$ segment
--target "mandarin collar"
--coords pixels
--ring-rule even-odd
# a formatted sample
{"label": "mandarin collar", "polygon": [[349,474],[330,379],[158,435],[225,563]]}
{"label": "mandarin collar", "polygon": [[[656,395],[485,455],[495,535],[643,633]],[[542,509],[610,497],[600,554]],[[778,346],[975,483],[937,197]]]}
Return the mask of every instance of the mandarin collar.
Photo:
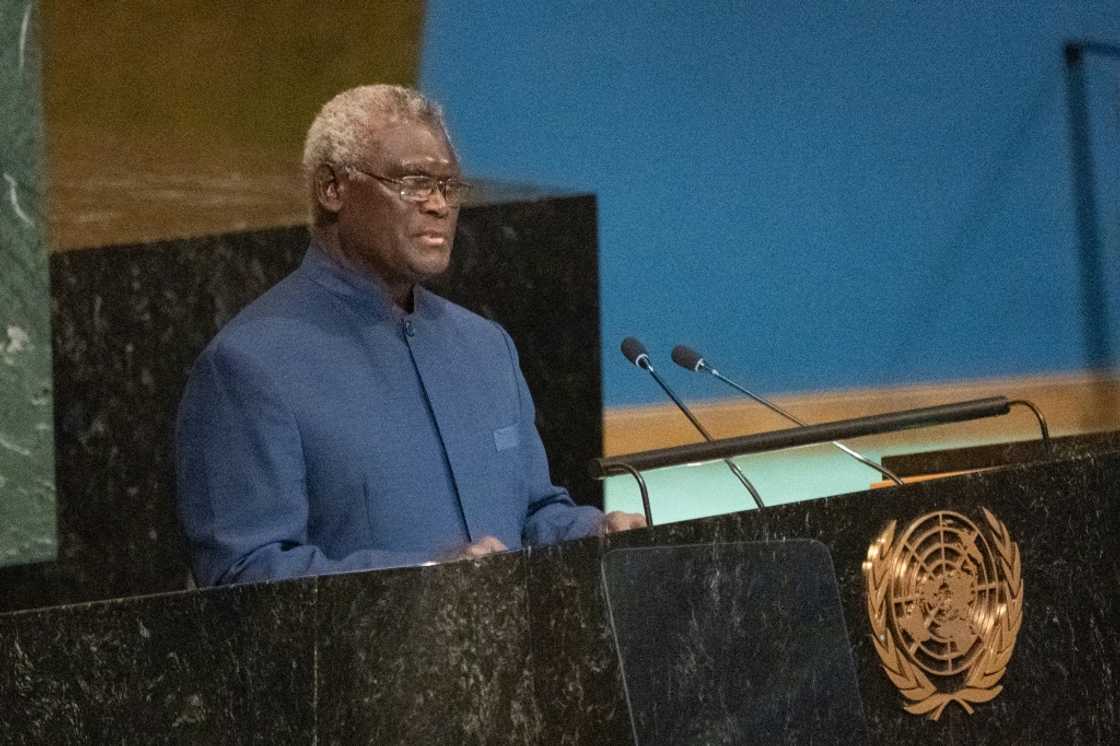
{"label": "mandarin collar", "polygon": [[407,313],[395,304],[383,284],[369,274],[348,266],[330,256],[313,241],[309,246],[300,267],[315,282],[333,293],[342,297],[375,315],[379,319],[409,320],[428,315],[432,309],[428,291],[419,284],[413,286],[413,313]]}

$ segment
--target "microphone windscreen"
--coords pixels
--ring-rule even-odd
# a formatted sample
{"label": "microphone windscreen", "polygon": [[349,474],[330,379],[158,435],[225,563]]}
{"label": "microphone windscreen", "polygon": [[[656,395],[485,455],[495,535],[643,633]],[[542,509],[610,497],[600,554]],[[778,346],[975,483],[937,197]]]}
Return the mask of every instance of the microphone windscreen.
{"label": "microphone windscreen", "polygon": [[684,345],[677,345],[672,349],[671,356],[673,362],[686,369],[692,371],[696,371],[699,365],[702,360],[702,356],[694,350]]}
{"label": "microphone windscreen", "polygon": [[648,358],[648,353],[644,345],[637,339],[633,337],[625,337],[622,342],[620,349],[623,354],[632,364],[638,365],[638,358],[644,355]]}

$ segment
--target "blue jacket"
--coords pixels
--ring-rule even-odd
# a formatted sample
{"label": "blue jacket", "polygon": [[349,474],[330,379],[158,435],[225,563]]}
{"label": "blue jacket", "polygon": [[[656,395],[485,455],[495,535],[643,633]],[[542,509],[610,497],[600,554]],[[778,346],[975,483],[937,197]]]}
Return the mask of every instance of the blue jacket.
{"label": "blue jacket", "polygon": [[547,543],[594,533],[602,517],[599,510],[574,506],[566,491],[551,484],[546,456],[534,423],[534,409],[511,339],[501,327],[417,286],[412,314],[401,313],[372,279],[340,266],[312,245],[299,268],[249,306],[221,330],[194,365],[180,407],[177,431],[178,508],[197,581],[204,585],[252,581],[420,563],[489,534],[516,550],[524,544]]}

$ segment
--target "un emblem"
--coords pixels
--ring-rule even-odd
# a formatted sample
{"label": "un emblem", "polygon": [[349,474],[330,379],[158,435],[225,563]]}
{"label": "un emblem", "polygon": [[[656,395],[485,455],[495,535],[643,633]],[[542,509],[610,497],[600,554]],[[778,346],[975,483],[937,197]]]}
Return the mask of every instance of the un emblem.
{"label": "un emblem", "polygon": [[920,516],[896,536],[896,521],[892,521],[869,549],[863,569],[867,586],[867,605],[874,644],[885,672],[907,701],[903,709],[915,715],[927,714],[935,721],[953,701],[972,714],[972,704],[990,701],[1002,691],[1001,680],[1011,657],[1022,620],[1023,587],[1019,549],[1002,523],[984,508],[985,532],[959,512],[941,511]]}

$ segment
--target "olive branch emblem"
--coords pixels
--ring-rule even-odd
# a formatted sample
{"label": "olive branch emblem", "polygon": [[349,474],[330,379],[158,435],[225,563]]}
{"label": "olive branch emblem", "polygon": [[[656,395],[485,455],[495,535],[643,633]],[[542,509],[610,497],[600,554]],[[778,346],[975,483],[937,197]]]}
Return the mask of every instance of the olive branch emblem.
{"label": "olive branch emblem", "polygon": [[[999,573],[998,588],[1000,601],[994,605],[993,614],[980,631],[980,652],[971,662],[957,688],[950,690],[939,689],[904,643],[889,614],[891,584],[894,574],[900,572],[900,558],[905,546],[904,538],[896,539],[896,521],[892,521],[870,547],[863,568],[867,586],[867,606],[874,646],[887,676],[909,702],[902,705],[907,712],[937,720],[948,705],[955,702],[970,714],[974,714],[973,704],[990,701],[1002,691],[1001,680],[1011,657],[1022,621],[1023,589],[1020,554],[1005,525],[986,509],[982,509],[987,523]],[[913,521],[912,527],[927,519],[928,515]]]}

